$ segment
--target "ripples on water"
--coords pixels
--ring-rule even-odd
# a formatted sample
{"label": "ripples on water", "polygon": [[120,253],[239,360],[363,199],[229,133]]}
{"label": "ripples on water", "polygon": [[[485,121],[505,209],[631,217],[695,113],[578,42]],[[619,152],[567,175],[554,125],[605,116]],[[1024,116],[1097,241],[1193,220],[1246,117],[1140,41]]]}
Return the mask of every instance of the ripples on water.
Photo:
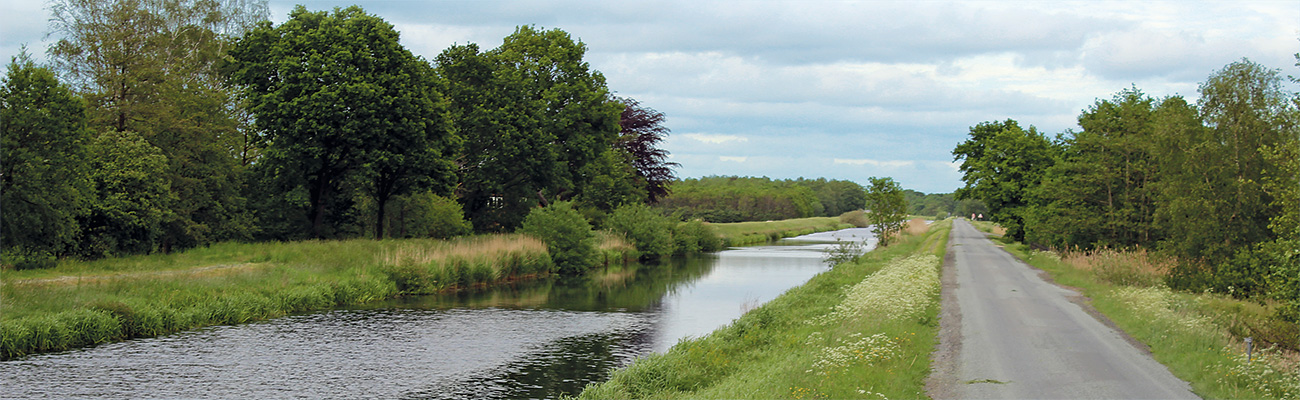
{"label": "ripples on water", "polygon": [[721,252],[610,288],[589,283],[540,285],[537,289],[510,290],[400,302],[376,309],[341,310],[294,316],[236,326],[218,327],[0,362],[0,398],[547,398],[579,392],[587,383],[606,380],[609,371],[655,351],[664,351],[683,338],[703,335],[741,315],[742,311],[767,301],[825,269],[820,262],[822,245],[751,247]]}

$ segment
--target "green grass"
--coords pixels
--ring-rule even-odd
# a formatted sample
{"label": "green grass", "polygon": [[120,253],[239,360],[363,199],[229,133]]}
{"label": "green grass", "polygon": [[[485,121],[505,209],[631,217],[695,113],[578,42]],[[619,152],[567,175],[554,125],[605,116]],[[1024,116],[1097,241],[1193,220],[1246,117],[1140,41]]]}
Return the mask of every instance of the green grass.
{"label": "green grass", "polygon": [[[1149,346],[1156,360],[1167,366],[1174,375],[1189,382],[1196,393],[1207,398],[1267,398],[1290,399],[1300,398],[1300,368],[1293,352],[1289,357],[1276,351],[1255,351],[1255,361],[1247,362],[1244,347],[1232,331],[1243,321],[1258,320],[1269,313],[1261,305],[1212,294],[1198,294],[1172,291],[1162,285],[1126,286],[1105,281],[1101,277],[1113,275],[1113,271],[1104,274],[1078,267],[1078,261],[1049,252],[1031,251],[1021,244],[1005,246],[1013,254],[1032,265],[1049,273],[1056,282],[1080,289],[1096,309],[1133,337]],[[1130,268],[1136,271],[1150,268],[1145,261],[1135,260]]]}
{"label": "green grass", "polygon": [[[29,354],[63,350],[133,338],[161,335],[205,326],[235,324],[298,313],[373,302],[402,295],[456,290],[546,274],[552,267],[543,243],[520,235],[492,235],[446,241],[421,239],[376,241],[362,240],[243,244],[229,243],[167,255],[137,256],[87,262],[67,261],[48,271],[4,271],[0,278],[0,359],[9,359]],[[602,247],[607,259],[627,259],[616,254],[627,248],[616,244]]]}
{"label": "green grass", "polygon": [[615,372],[608,382],[587,386],[580,398],[817,398],[876,397],[876,393],[893,398],[924,397],[924,381],[930,370],[929,356],[934,348],[938,326],[939,270],[950,223],[942,221],[922,236],[909,236],[895,245],[870,252],[854,262],[840,264],[707,336],[681,342],[666,352],[637,360],[632,366]]}
{"label": "green grass", "polygon": [[784,238],[819,232],[849,228],[854,226],[842,222],[838,217],[814,217],[776,221],[758,221],[748,222],[707,224],[716,230],[719,235],[723,237],[728,246],[736,246],[763,243]]}

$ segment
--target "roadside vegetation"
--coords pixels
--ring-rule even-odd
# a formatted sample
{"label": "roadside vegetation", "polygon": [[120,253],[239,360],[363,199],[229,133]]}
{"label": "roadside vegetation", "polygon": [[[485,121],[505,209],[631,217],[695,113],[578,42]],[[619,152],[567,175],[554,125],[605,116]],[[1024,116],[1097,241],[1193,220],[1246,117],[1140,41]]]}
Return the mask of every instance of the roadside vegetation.
{"label": "roadside vegetation", "polygon": [[644,398],[924,398],[924,380],[929,372],[929,355],[936,341],[940,289],[939,270],[951,224],[946,220],[920,230],[915,223],[891,245],[838,265],[709,335],[680,342],[666,353],[640,359],[627,368],[615,372],[608,382],[588,386],[579,397],[597,399]]}

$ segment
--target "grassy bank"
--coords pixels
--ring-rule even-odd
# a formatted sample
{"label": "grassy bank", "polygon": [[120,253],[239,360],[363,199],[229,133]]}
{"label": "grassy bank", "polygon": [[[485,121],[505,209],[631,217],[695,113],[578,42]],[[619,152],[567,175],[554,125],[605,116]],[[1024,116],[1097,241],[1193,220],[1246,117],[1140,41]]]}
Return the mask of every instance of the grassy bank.
{"label": "grassy bank", "polygon": [[[1277,344],[1294,348],[1294,341],[1300,340],[1300,330],[1294,325],[1270,319],[1270,305],[1238,300],[1222,295],[1171,291],[1162,284],[1171,266],[1168,261],[1141,251],[1129,252],[1104,251],[1062,254],[1030,250],[1019,243],[1006,246],[1013,254],[1032,265],[1049,273],[1057,283],[1077,288],[1090,299],[1093,306],[1126,332],[1149,347],[1156,360],[1167,366],[1176,376],[1190,382],[1196,394],[1209,398],[1253,398],[1300,399],[1300,357],[1295,352],[1280,350]],[[1256,344],[1253,360],[1247,360],[1244,336],[1252,336]]]}
{"label": "grassy bank", "polygon": [[938,326],[939,270],[951,223],[941,222],[919,235],[908,234],[898,244],[868,253],[856,261],[841,264],[706,336],[681,342],[665,353],[640,359],[626,369],[616,371],[608,382],[588,386],[580,398],[831,398],[924,397],[923,382],[929,371],[929,355],[933,349]]}
{"label": "grassy bank", "polygon": [[[235,324],[298,313],[366,303],[402,295],[444,292],[543,275],[552,268],[549,256],[542,242],[520,235],[492,235],[449,240],[363,240],[241,244],[225,243],[175,254],[125,257],[87,262],[69,260],[50,270],[4,271],[0,278],[0,358],[9,359],[28,354],[56,351],[140,337],[156,336],[205,326]],[[629,246],[617,237],[607,236],[602,251],[606,260],[627,260]]]}
{"label": "grassy bank", "polygon": [[738,246],[763,243],[774,240],[819,232],[849,228],[854,226],[844,223],[838,217],[813,217],[776,221],[762,221],[731,223],[712,223],[707,225],[714,228],[718,234],[724,238],[727,246]]}

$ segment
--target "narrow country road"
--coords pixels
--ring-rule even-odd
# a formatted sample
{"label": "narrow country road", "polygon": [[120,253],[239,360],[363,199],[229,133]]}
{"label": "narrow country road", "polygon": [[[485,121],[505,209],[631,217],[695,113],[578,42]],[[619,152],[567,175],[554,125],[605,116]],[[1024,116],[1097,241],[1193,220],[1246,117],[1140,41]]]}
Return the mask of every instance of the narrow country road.
{"label": "narrow country road", "polygon": [[933,398],[1029,399],[1078,398],[1170,399],[1175,398],[1196,398],[1187,383],[1178,379],[1120,332],[1100,321],[1070,299],[1079,299],[1079,294],[1047,282],[1035,271],[995,245],[966,220],[956,220],[950,235],[948,257],[945,261],[940,343],[935,355],[934,370],[926,387]]}

